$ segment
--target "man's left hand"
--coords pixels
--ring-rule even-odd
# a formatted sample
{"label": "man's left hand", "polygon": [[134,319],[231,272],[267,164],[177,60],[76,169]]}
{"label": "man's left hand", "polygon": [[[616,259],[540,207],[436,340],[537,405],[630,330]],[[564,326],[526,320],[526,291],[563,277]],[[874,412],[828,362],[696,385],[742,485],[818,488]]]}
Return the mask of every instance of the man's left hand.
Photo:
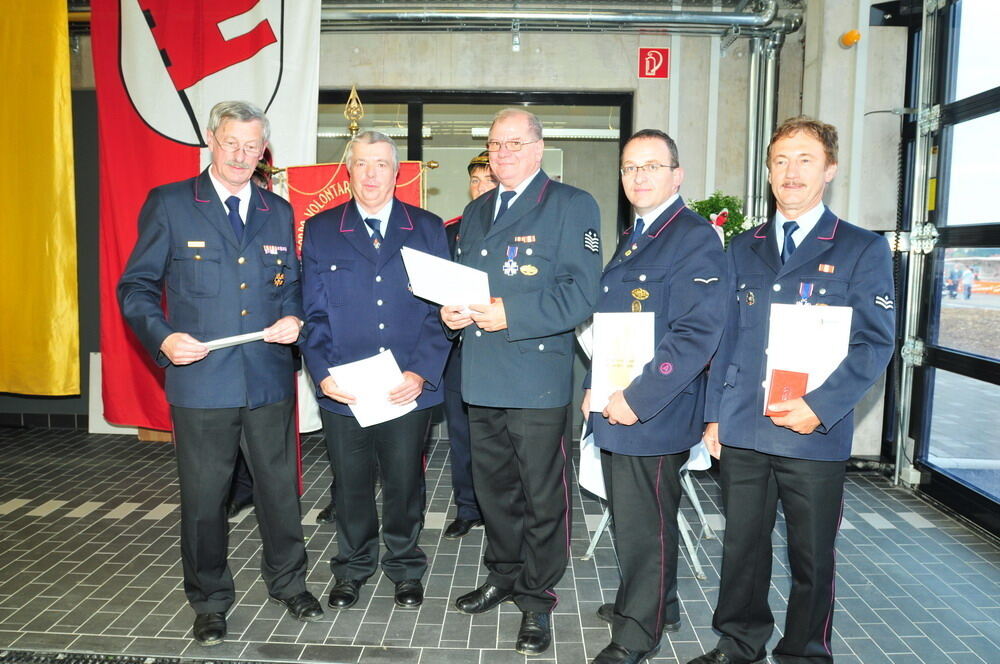
{"label": "man's left hand", "polygon": [[390,403],[397,405],[403,405],[416,400],[422,392],[424,380],[420,375],[410,371],[403,371],[403,377],[404,379],[402,383],[391,391],[388,396]]}
{"label": "man's left hand", "polygon": [[626,401],[622,390],[617,390],[610,396],[609,401],[602,414],[608,421],[611,425],[620,424],[628,426],[636,423],[638,418]]}
{"label": "man's left hand", "polygon": [[478,327],[488,332],[493,332],[507,329],[507,323],[504,305],[502,298],[493,298],[490,304],[473,304],[468,306],[472,312],[471,317]]}
{"label": "man's left hand", "polygon": [[293,343],[297,340],[303,324],[301,320],[295,316],[290,315],[281,318],[269,327],[264,329],[264,335],[263,340],[268,343],[289,344]]}
{"label": "man's left hand", "polygon": [[771,410],[785,413],[779,416],[771,416],[772,422],[776,425],[784,427],[801,434],[811,434],[821,422],[802,397],[767,406]]}

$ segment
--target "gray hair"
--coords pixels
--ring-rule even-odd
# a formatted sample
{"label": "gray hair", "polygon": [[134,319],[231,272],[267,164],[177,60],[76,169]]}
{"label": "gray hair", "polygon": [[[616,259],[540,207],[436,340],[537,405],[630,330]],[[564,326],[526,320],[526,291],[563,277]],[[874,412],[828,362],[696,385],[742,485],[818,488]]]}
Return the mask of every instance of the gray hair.
{"label": "gray hair", "polygon": [[268,142],[270,135],[270,123],[264,112],[256,106],[248,102],[242,101],[224,101],[216,104],[211,108],[207,129],[214,134],[223,123],[228,120],[234,120],[243,122],[258,121],[262,124],[264,142]]}
{"label": "gray hair", "polygon": [[353,166],[354,158],[354,144],[367,144],[386,143],[391,146],[394,171],[399,169],[399,161],[398,150],[395,141],[387,135],[377,131],[372,130],[368,130],[358,134],[350,140],[347,146],[347,155],[346,162],[349,169]]}
{"label": "gray hair", "polygon": [[532,138],[539,140],[543,139],[543,127],[541,122],[537,116],[529,111],[519,108],[511,107],[500,110],[496,113],[490,127],[490,131],[499,122],[514,116],[520,115],[526,117],[528,121],[529,129]]}

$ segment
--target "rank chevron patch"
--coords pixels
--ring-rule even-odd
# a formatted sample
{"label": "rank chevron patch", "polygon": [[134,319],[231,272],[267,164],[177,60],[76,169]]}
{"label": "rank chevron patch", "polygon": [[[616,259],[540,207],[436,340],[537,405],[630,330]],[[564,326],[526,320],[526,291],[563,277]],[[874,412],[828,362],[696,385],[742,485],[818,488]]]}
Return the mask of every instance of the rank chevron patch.
{"label": "rank chevron patch", "polygon": [[600,250],[600,242],[598,233],[593,229],[588,229],[584,234],[583,239],[585,248],[594,253],[598,253]]}
{"label": "rank chevron patch", "polygon": [[876,295],[874,299],[874,303],[879,306],[887,310],[892,310],[894,307],[894,301],[887,295]]}

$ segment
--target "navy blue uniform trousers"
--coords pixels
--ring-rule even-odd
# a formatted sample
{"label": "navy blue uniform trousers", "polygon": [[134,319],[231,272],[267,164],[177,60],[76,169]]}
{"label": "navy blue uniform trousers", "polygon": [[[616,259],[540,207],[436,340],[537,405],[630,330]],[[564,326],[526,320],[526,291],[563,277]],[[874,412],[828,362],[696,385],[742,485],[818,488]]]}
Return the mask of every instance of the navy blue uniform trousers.
{"label": "navy blue uniform trousers", "polygon": [[[830,645],[834,596],[833,584],[816,581],[834,578],[835,542],[842,514],[846,462],[797,459],[726,446],[722,450],[721,485],[726,521],[719,598],[712,625],[723,634],[718,647],[737,663],[754,662],[764,657],[766,643],[773,630],[774,618],[768,604],[772,562],[771,533],[776,521],[777,501],[781,501],[787,529],[788,560],[793,583],[789,593],[784,633],[773,652],[774,659],[781,664],[825,664],[833,661]],[[734,569],[740,573],[726,573]]]}

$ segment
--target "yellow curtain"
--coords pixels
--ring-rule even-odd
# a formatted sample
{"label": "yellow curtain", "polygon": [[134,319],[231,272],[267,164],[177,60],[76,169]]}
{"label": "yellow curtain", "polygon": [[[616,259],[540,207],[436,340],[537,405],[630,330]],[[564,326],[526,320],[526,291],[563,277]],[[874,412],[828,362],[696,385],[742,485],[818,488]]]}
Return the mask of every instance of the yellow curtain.
{"label": "yellow curtain", "polygon": [[0,138],[4,166],[0,181],[0,314],[0,392],[34,395],[71,395],[80,393],[78,298],[69,44],[66,0],[33,0],[4,3],[0,15],[0,58],[4,71],[0,109]]}

